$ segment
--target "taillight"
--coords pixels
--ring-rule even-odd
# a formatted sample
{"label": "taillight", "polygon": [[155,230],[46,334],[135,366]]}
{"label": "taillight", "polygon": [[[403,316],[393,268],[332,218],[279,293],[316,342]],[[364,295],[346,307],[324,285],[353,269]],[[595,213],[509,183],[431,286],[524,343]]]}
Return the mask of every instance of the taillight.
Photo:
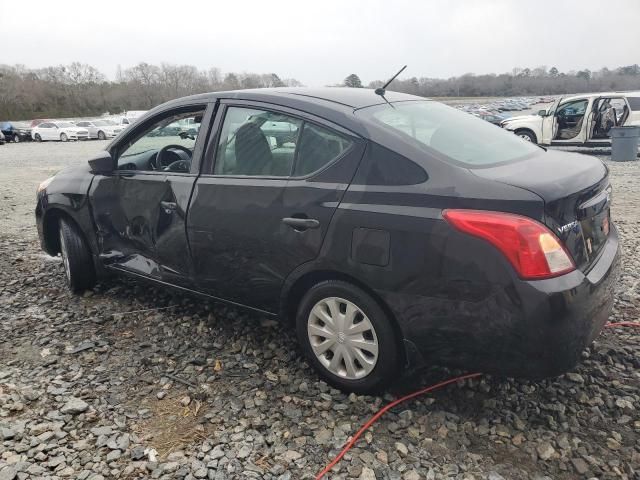
{"label": "taillight", "polygon": [[530,218],[514,214],[498,212],[475,210],[444,210],[443,215],[446,221],[461,231],[488,241],[502,252],[515,269],[519,276],[524,279],[541,279],[554,277],[574,270],[575,266],[571,258],[556,236],[544,225]]}

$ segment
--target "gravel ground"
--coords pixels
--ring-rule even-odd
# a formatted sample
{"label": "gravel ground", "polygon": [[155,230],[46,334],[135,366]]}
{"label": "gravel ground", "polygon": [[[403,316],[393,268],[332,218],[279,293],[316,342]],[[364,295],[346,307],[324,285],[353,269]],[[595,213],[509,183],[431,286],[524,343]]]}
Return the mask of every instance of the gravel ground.
{"label": "gravel ground", "polygon": [[[398,394],[450,377],[452,373],[436,368],[413,373],[385,397],[347,396],[322,383],[300,357],[292,333],[272,320],[126,280],[111,280],[78,298],[64,288],[61,262],[39,252],[32,213],[37,183],[65,165],[80,164],[106,142],[75,143],[22,144],[0,147],[0,414],[0,480],[31,478],[121,478],[310,479],[336,454],[343,443],[374,411]],[[555,380],[535,382],[480,377],[397,408],[381,419],[328,477],[336,479],[517,479],[640,479],[640,337],[637,331],[610,328],[601,335],[575,371]],[[640,301],[640,262],[634,252],[640,251],[640,163],[610,164],[614,193],[613,215],[624,241],[626,257],[612,320],[638,321]]]}

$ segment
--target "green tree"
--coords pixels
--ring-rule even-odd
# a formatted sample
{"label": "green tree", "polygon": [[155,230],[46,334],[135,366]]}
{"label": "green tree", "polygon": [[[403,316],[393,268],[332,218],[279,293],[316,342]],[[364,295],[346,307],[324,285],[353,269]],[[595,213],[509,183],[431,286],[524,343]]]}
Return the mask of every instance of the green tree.
{"label": "green tree", "polygon": [[557,68],[556,67],[553,67],[549,70],[549,74],[553,77],[554,77],[558,76],[559,72]]}
{"label": "green tree", "polygon": [[344,81],[344,86],[354,88],[362,88],[363,86],[361,81],[357,74],[351,74],[345,78]]}

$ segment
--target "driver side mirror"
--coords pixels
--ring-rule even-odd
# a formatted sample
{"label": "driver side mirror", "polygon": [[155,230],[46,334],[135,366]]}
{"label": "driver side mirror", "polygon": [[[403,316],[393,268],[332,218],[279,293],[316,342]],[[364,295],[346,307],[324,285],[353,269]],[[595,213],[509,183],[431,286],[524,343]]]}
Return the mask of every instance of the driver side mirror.
{"label": "driver side mirror", "polygon": [[548,116],[547,110],[543,109],[541,111],[540,109],[537,113],[539,116],[544,117]]}
{"label": "driver side mirror", "polygon": [[113,159],[111,155],[108,151],[102,151],[92,158],[88,160],[92,173],[103,174],[109,173],[113,171]]}

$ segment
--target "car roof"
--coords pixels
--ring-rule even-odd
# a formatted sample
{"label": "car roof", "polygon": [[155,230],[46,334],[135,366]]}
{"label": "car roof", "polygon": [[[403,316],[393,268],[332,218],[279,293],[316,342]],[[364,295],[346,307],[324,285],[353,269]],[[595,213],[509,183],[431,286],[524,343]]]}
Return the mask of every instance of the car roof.
{"label": "car roof", "polygon": [[574,94],[570,96],[562,97],[562,100],[568,100],[588,98],[605,97],[619,97],[640,96],[640,91],[613,91],[611,92],[587,93],[578,95]]}
{"label": "car roof", "polygon": [[177,100],[194,100],[199,101],[208,99],[212,100],[219,99],[230,99],[253,100],[271,102],[278,99],[280,103],[290,101],[297,103],[303,102],[312,105],[332,106],[337,109],[347,108],[352,109],[357,109],[379,104],[387,102],[424,100],[426,98],[387,90],[384,97],[376,94],[374,89],[360,88],[334,87],[311,88],[301,87],[281,87],[277,88],[264,88],[214,92],[196,95]]}
{"label": "car roof", "polygon": [[150,117],[159,111],[193,104],[220,100],[262,102],[301,111],[329,121],[361,136],[366,136],[366,130],[357,118],[353,114],[356,110],[370,106],[385,104],[392,102],[417,101],[424,101],[429,99],[412,95],[390,91],[386,92],[384,97],[375,93],[374,89],[337,87],[310,88],[300,87],[283,87],[281,88],[269,88],[214,92],[185,97],[170,101],[149,111],[142,119]]}

